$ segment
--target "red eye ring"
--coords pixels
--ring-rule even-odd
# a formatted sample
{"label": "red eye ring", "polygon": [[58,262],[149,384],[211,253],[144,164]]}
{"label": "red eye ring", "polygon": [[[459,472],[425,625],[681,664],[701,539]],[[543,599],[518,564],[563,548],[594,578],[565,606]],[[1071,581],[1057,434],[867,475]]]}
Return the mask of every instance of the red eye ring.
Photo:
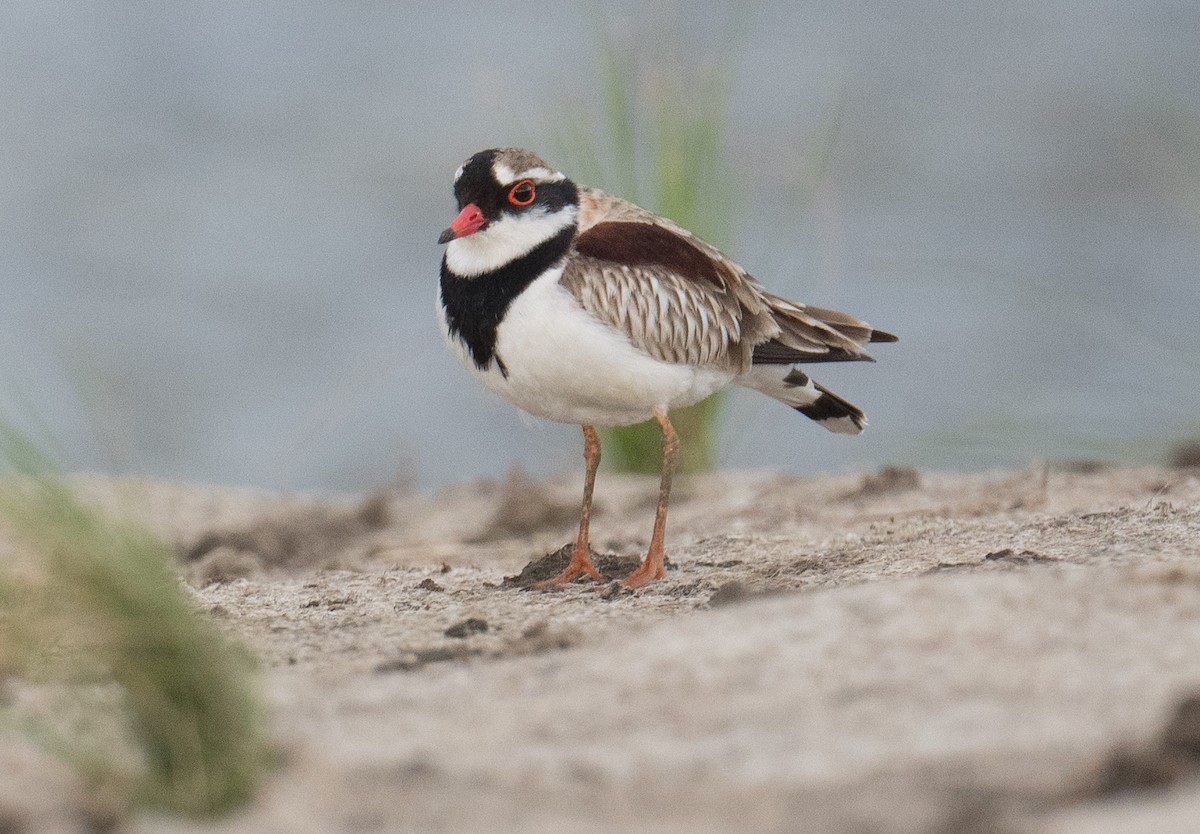
{"label": "red eye ring", "polygon": [[534,184],[532,180],[527,179],[514,184],[508,193],[508,200],[513,206],[524,207],[531,205],[534,201],[536,196],[536,192]]}

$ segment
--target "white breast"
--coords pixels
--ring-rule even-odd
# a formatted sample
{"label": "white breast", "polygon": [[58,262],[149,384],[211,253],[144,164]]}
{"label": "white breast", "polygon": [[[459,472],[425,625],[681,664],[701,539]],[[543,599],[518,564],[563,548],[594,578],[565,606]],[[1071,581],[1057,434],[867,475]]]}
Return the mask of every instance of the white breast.
{"label": "white breast", "polygon": [[496,362],[481,372],[475,365],[464,343],[449,335],[440,299],[438,304],[440,325],[459,361],[491,389],[529,413],[552,420],[573,424],[624,425],[651,419],[656,408],[674,408],[693,404],[728,385],[734,376],[730,371],[669,363],[657,360],[634,347],[622,333],[583,310],[570,292],[559,284],[561,267],[544,273],[512,302],[498,330],[496,354],[508,373],[503,376]]}

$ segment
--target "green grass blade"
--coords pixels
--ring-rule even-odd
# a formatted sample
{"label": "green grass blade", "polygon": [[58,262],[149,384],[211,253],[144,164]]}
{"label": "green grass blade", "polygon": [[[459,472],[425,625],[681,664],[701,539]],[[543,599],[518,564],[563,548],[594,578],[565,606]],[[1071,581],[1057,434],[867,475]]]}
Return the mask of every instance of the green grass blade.
{"label": "green grass blade", "polygon": [[[715,57],[706,51],[703,66],[678,66],[664,60],[659,37],[652,57],[616,40],[598,6],[587,6],[596,44],[600,83],[600,129],[596,129],[570,98],[566,98],[564,126],[558,135],[563,168],[575,179],[617,194],[677,222],[720,248],[728,246],[733,236],[732,185],[727,154],[727,132],[732,74],[732,43],[747,32],[752,15],[747,11],[735,15],[725,40],[729,54]],[[716,464],[717,425],[721,395],[690,408],[673,411],[670,417],[681,437],[681,468],[685,471],[708,469]],[[619,471],[657,472],[661,461],[659,428],[654,421],[605,431],[606,465]]]}
{"label": "green grass blade", "polygon": [[[126,789],[128,800],[191,815],[214,814],[248,801],[270,760],[261,711],[246,655],[231,645],[211,623],[201,617],[172,570],[170,547],[134,523],[108,517],[82,502],[52,469],[32,442],[0,420],[0,461],[8,475],[0,484],[0,520],[6,534],[28,558],[34,574],[0,576],[0,642],[12,656],[6,660],[29,677],[116,687],[120,708],[107,718],[121,727],[139,752],[145,768]],[[128,783],[127,765],[89,749],[84,741],[71,739],[58,744],[95,784]]]}

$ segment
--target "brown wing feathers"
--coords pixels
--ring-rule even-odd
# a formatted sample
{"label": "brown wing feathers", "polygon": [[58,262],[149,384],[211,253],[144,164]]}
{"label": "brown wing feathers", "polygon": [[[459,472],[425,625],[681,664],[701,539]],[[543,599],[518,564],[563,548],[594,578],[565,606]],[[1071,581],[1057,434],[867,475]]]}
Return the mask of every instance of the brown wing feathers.
{"label": "brown wing feathers", "polygon": [[741,276],[726,263],[711,257],[674,232],[662,227],[648,223],[621,221],[608,221],[596,224],[579,235],[574,244],[576,250],[584,256],[636,266],[658,266],[674,274],[705,282],[715,288],[725,290],[739,281]]}
{"label": "brown wing feathers", "polygon": [[769,338],[777,330],[758,287],[745,273],[694,237],[654,223],[633,220],[595,222],[579,234],[574,243],[576,254],[568,263],[561,281],[590,313],[624,331],[637,346],[664,361],[745,369],[750,364],[752,346]]}
{"label": "brown wing feathers", "polygon": [[633,343],[651,355],[664,361],[687,364],[724,366],[730,364],[732,348],[742,342],[742,322],[737,310],[731,305],[716,304],[712,295],[674,274],[648,267],[619,266],[609,261],[579,257],[570,262],[561,280],[587,310],[600,319],[624,331]]}
{"label": "brown wing feathers", "polygon": [[862,347],[869,342],[896,341],[896,337],[883,331],[875,330],[861,320],[840,312],[793,302],[772,294],[765,294],[781,333],[754,348],[754,360],[755,364],[789,364],[800,362],[873,361]]}
{"label": "brown wing feathers", "polygon": [[570,260],[561,281],[592,314],[625,331],[632,341],[648,353],[666,361],[747,369],[752,364],[872,360],[862,347],[869,342],[896,341],[896,337],[843,313],[793,302],[770,293],[717,250],[685,230],[630,203],[590,188],[581,193],[580,231],[573,244],[577,255]]}

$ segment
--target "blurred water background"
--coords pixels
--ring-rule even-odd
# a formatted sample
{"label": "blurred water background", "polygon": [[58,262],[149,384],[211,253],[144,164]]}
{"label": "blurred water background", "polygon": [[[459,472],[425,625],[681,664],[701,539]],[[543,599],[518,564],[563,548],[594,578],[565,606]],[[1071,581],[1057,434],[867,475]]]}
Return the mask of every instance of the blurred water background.
{"label": "blurred water background", "polygon": [[597,25],[642,72],[683,72],[728,60],[735,229],[728,252],[776,292],[857,314],[903,338],[877,349],[878,365],[812,367],[815,376],[867,410],[872,427],[860,438],[833,437],[753,391],[730,397],[722,421],[722,465],[809,472],[901,463],[961,469],[1024,464],[1035,457],[1159,461],[1170,443],[1200,433],[1200,3],[1063,0],[1036,3],[758,2],[735,15],[722,3],[606,3],[589,7],[508,0],[467,5],[396,2],[253,3],[7,0],[0,10],[0,404],[27,424],[39,422],[66,466],[288,488],[362,489],[402,476],[429,487],[522,465],[535,475],[581,465],[578,429],[526,420],[471,381],[444,349],[432,316],[442,230],[453,216],[450,176],[464,158],[480,148],[517,143],[554,160],[565,102],[600,120]]}

